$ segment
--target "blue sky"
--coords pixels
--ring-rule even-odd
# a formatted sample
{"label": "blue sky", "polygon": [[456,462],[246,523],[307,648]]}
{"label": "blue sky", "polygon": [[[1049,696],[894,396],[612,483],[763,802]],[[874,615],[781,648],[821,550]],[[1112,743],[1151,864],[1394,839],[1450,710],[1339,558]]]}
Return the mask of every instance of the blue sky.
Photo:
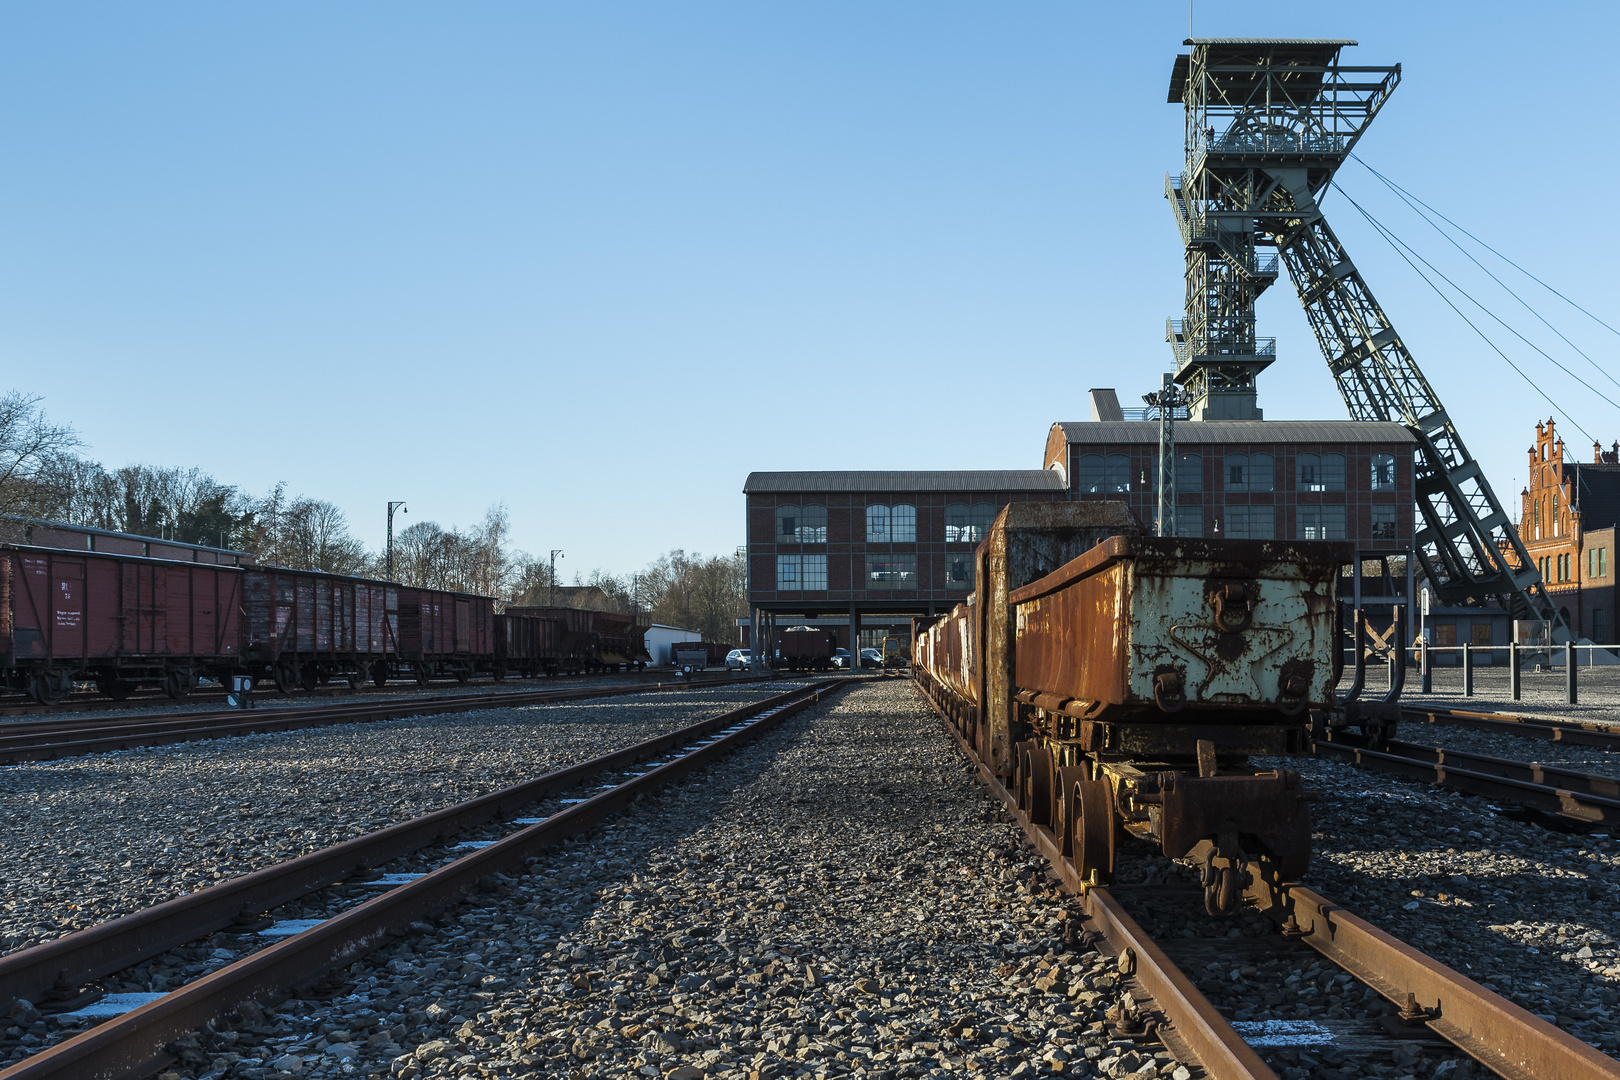
{"label": "blue sky", "polygon": [[[1111,384],[1133,400],[1168,368],[1162,321],[1182,306],[1181,251],[1161,186],[1180,158],[1180,111],[1164,101],[1171,62],[1188,30],[1185,4],[927,3],[8,5],[0,11],[0,353],[8,386],[44,396],[53,418],[74,423],[102,462],[197,465],[257,492],[277,482],[341,505],[362,539],[381,541],[386,499],[408,498],[411,518],[467,525],[504,500],[521,548],[566,550],[565,569],[631,571],[671,546],[722,553],[742,542],[741,482],[751,469],[1036,467],[1051,422],[1086,417],[1086,388]],[[1620,10],[1608,4],[1316,5],[1198,3],[1197,34],[1358,38],[1347,62],[1404,64],[1404,81],[1360,147],[1371,163],[1613,323],[1615,219],[1604,196],[1618,140],[1600,117]],[[1510,508],[1516,508],[1534,423],[1551,409],[1447,310],[1343,201],[1328,200],[1328,215]],[[1260,384],[1268,418],[1340,418],[1345,411],[1286,282],[1261,300],[1262,333],[1278,337],[1279,359]],[[1620,437],[1618,410],[1495,328],[1490,331],[1575,420],[1605,442]],[[1349,191],[1450,274],[1466,264],[1354,165],[1343,174]],[[1526,294],[1613,375],[1619,339],[1553,301]],[[1475,273],[1457,278],[1538,343],[1554,339]],[[1620,391],[1562,346],[1559,355],[1620,401]]]}

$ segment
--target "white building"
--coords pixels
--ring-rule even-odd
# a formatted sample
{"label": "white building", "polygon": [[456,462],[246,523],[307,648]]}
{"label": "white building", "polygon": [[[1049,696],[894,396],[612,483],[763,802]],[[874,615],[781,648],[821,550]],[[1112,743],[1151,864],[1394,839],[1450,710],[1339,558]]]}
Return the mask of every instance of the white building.
{"label": "white building", "polygon": [[676,643],[701,640],[702,636],[700,632],[661,624],[651,624],[646,633],[645,640],[647,649],[652,658],[651,662],[655,667],[671,664],[671,646]]}

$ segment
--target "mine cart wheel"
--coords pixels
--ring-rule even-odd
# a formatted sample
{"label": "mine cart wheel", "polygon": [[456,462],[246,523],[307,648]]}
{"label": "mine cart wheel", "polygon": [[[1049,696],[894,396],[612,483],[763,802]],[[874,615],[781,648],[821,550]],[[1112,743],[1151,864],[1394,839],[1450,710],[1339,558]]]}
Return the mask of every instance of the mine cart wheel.
{"label": "mine cart wheel", "polygon": [[419,687],[426,687],[429,685],[432,675],[431,665],[425,661],[420,661],[415,666],[415,676],[416,682]]}
{"label": "mine cart wheel", "polygon": [[277,691],[283,694],[288,694],[297,683],[298,673],[295,658],[283,658],[276,663],[272,670],[272,679]]}
{"label": "mine cart wheel", "polygon": [[1020,741],[1013,746],[1013,780],[1012,789],[1019,811],[1028,811],[1027,799],[1028,783],[1031,768],[1030,761],[1030,753],[1035,745],[1029,741]]}
{"label": "mine cart wheel", "polygon": [[302,689],[308,692],[315,689],[319,681],[319,674],[316,663],[312,660],[298,666],[298,683]]}
{"label": "mine cart wheel", "polygon": [[47,669],[40,669],[30,673],[28,694],[37,702],[44,705],[55,705],[64,700],[71,688],[71,679],[66,672]]}
{"label": "mine cart wheel", "polygon": [[387,684],[389,673],[388,666],[386,661],[379,659],[372,664],[370,671],[372,680],[379,689]]}
{"label": "mine cart wheel", "polygon": [[367,673],[364,665],[358,665],[346,673],[346,680],[350,690],[357,691],[362,688],[367,678]]}
{"label": "mine cart wheel", "polygon": [[165,672],[163,682],[164,694],[174,700],[178,700],[188,695],[195,685],[195,681],[189,672],[181,669],[171,668]]}
{"label": "mine cart wheel", "polygon": [[1069,856],[1073,855],[1080,806],[1078,801],[1077,784],[1090,778],[1090,769],[1086,766],[1068,766],[1058,768],[1054,798],[1055,822],[1053,826],[1054,835],[1063,855]]}
{"label": "mine cart wheel", "polygon": [[1028,757],[1029,769],[1025,782],[1027,789],[1024,801],[1032,824],[1051,828],[1054,823],[1054,786],[1056,767],[1052,751],[1046,747],[1035,745],[1029,748]]}
{"label": "mine cart wheel", "polygon": [[1078,813],[1073,828],[1072,862],[1082,880],[1090,880],[1095,872],[1098,881],[1106,881],[1111,877],[1115,860],[1115,826],[1112,788],[1105,777],[1082,779],[1075,784],[1074,804]]}

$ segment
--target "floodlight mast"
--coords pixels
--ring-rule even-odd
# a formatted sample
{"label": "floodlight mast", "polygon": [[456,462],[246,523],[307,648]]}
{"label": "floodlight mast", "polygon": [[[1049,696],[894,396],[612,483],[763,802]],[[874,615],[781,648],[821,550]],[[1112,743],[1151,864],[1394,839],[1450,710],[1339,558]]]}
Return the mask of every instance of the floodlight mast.
{"label": "floodlight mast", "polygon": [[1186,248],[1186,313],[1166,326],[1176,361],[1176,380],[1191,392],[1194,419],[1261,419],[1254,396],[1254,377],[1275,359],[1274,340],[1255,337],[1254,301],[1277,278],[1279,254],[1353,419],[1402,422],[1417,438],[1414,489],[1421,522],[1413,541],[1418,562],[1442,603],[1478,606],[1496,600],[1515,617],[1562,622],[1510,520],[1436,395],[1324,218],[1317,200],[1400,80],[1400,66],[1341,66],[1338,55],[1350,40],[1188,38],[1189,53],[1175,58],[1168,100],[1185,108],[1185,165],[1183,175],[1166,177],[1166,191]]}

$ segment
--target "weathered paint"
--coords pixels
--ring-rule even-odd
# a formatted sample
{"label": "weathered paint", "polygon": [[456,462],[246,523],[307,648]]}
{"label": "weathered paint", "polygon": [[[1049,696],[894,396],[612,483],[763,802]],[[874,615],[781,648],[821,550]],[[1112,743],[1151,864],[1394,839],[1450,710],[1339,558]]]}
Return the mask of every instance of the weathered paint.
{"label": "weathered paint", "polygon": [[[1081,714],[1094,718],[1120,709],[1155,710],[1155,677],[1168,673],[1177,676],[1189,709],[1297,708],[1331,703],[1335,590],[1339,567],[1353,556],[1348,544],[1333,542],[1264,542],[1118,537],[1090,551],[1055,572],[1009,595],[1016,619],[1015,682],[1019,689],[1079,704]],[[1227,630],[1216,624],[1223,597],[1240,597],[1229,605]],[[1299,680],[1286,693],[1287,677]]]}

